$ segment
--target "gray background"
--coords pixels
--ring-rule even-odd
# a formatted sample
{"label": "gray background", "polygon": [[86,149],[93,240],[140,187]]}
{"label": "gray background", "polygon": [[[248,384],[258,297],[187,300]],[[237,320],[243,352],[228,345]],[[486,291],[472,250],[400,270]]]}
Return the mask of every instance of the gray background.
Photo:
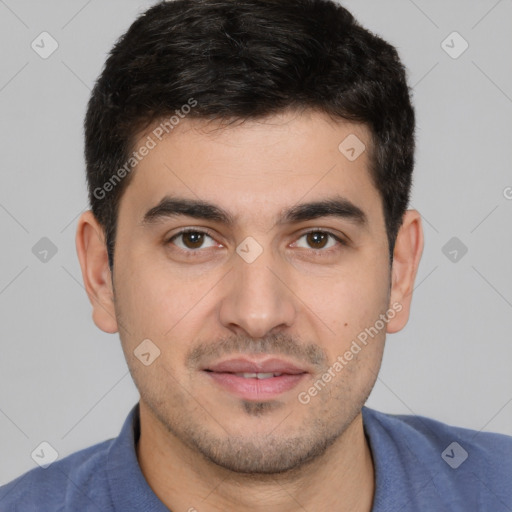
{"label": "gray background", "polygon": [[[423,215],[426,245],[417,280],[410,322],[402,332],[389,336],[381,375],[367,405],[387,412],[426,415],[459,426],[512,434],[512,264],[512,172],[512,0],[449,1],[403,0],[354,0],[343,2],[362,24],[396,45],[409,71],[418,121],[418,150],[411,206]],[[62,457],[81,448],[117,435],[128,411],[138,398],[121,350],[118,336],[101,333],[91,321],[91,309],[82,282],[74,241],[77,217],[87,206],[83,156],[82,122],[91,88],[114,41],[151,2],[139,0],[44,1],[0,0],[1,71],[0,76],[0,134],[2,142],[0,205],[1,252],[0,295],[2,348],[0,358],[0,485],[36,465],[29,455],[42,440],[51,443]],[[49,32],[60,46],[51,56],[43,60],[30,46],[43,30]],[[457,58],[450,57],[440,44],[455,30],[469,43],[469,48]],[[43,236],[51,240],[58,250],[41,262],[31,250]],[[451,37],[445,44],[452,53],[461,51],[462,40]],[[442,248],[453,237],[458,237],[458,247]],[[461,257],[460,244],[466,245],[468,252]]]}

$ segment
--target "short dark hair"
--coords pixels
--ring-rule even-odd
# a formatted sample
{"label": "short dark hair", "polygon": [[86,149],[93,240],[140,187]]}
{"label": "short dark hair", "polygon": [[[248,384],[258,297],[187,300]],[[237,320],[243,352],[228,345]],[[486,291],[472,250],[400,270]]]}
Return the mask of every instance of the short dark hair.
{"label": "short dark hair", "polygon": [[[360,25],[344,7],[330,0],[175,0],[159,2],[137,18],[112,49],[92,92],[85,119],[85,155],[89,196],[92,211],[105,233],[110,269],[113,267],[118,208],[123,192],[129,183],[137,162],[133,154],[136,134],[153,123],[186,112],[188,116],[211,120],[256,119],[287,110],[316,109],[334,118],[363,123],[370,129],[370,175],[381,196],[391,261],[397,233],[408,205],[414,164],[414,144],[415,116],[410,100],[405,70],[394,47]],[[167,121],[163,126],[169,132],[173,121]]]}

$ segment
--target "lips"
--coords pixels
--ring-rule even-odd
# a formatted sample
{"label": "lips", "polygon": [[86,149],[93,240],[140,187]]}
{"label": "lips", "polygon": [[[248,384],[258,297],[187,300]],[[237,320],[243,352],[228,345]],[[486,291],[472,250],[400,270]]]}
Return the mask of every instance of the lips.
{"label": "lips", "polygon": [[211,364],[203,369],[208,377],[219,386],[230,393],[247,400],[266,400],[274,398],[283,393],[292,389],[308,374],[307,370],[285,360],[275,358],[258,360],[245,358],[236,358]]}
{"label": "lips", "polygon": [[249,378],[256,378],[261,380],[276,377],[283,375],[282,373],[266,373],[262,372],[254,373],[242,372],[244,373],[234,373],[234,375],[238,377]]}
{"label": "lips", "polygon": [[306,370],[284,360],[275,358],[258,360],[241,358],[237,358],[219,362],[208,366],[205,370],[220,373],[274,373],[294,375],[306,373]]}

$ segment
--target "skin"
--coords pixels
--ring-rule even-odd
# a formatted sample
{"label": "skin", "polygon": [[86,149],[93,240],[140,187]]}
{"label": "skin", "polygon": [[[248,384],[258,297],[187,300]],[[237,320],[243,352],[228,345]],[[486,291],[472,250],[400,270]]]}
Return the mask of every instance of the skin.
{"label": "skin", "polygon": [[[361,411],[379,372],[386,334],[400,331],[408,321],[414,281],[423,249],[421,219],[417,210],[407,210],[396,243],[391,271],[381,198],[368,175],[370,136],[365,126],[333,121],[317,111],[287,112],[260,120],[229,125],[186,118],[139,163],[120,203],[113,275],[109,271],[103,231],[89,210],[79,220],[76,241],[85,286],[92,305],[94,323],[106,333],[118,332],[130,371],[140,394],[141,435],[136,452],[144,477],[162,502],[171,510],[226,511],[285,511],[308,510],[371,511],[374,492],[374,463],[364,434]],[[310,372],[298,386],[271,399],[258,401],[244,400],[217,386],[201,368],[201,364],[239,354],[255,357],[282,356]],[[179,216],[144,225],[143,214],[170,194],[212,202],[237,217],[231,228],[216,221]],[[275,223],[282,209],[301,203],[332,197],[334,192],[343,196],[363,210],[369,221],[364,227],[348,219],[326,217],[289,224]],[[402,308],[307,405],[298,400],[299,393],[306,391],[347,351],[360,332],[374,324],[394,303]],[[337,148],[348,134],[356,134],[368,148],[352,163]],[[162,353],[147,367],[133,353],[143,339],[150,339]],[[235,250],[247,236],[253,237],[264,251],[249,264]],[[201,246],[186,236],[168,240],[186,226],[209,231]],[[330,238],[320,243],[303,233],[315,229],[331,232],[347,241],[344,246]],[[151,130],[140,134],[141,142]]]}

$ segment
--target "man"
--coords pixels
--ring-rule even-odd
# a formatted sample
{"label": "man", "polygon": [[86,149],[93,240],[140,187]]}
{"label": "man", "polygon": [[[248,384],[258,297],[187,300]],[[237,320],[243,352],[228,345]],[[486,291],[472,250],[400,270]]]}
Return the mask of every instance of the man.
{"label": "man", "polygon": [[85,123],[85,150],[91,210],[81,216],[76,233],[77,250],[96,325],[106,333],[118,332],[129,369],[141,396],[118,436],[21,476],[0,490],[1,510],[140,511],[427,511],[512,510],[512,438],[451,427],[428,418],[387,415],[364,407],[380,368],[386,333],[399,332],[407,323],[416,273],[424,244],[419,212],[407,209],[414,161],[414,119],[404,69],[394,48],[358,25],[346,9],[326,0],[178,0],[157,4],[139,17],[114,47],[90,98]]}

